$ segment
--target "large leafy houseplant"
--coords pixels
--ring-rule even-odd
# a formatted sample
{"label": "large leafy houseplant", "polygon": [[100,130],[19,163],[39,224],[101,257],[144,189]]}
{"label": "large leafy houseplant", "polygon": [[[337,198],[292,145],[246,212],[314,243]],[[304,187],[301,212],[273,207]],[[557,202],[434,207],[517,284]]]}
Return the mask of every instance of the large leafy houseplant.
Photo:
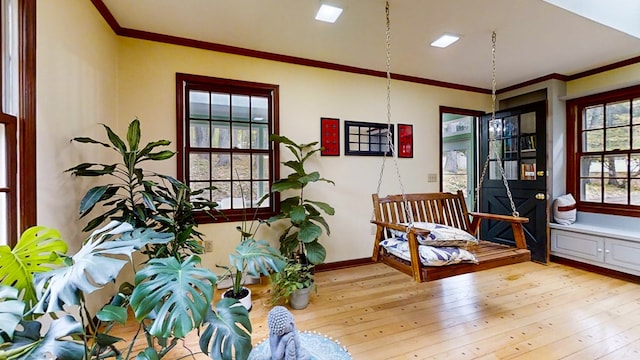
{"label": "large leafy houseplant", "polygon": [[[173,257],[151,259],[135,276],[136,285],[130,295],[120,293],[108,304],[95,314],[91,314],[85,305],[85,297],[114,280],[127,261],[117,257],[123,255],[131,258],[132,253],[149,244],[160,244],[170,241],[172,235],[145,228],[134,228],[129,224],[114,221],[92,233],[79,251],[73,256],[65,255],[66,245],[57,231],[40,227],[27,230],[13,251],[4,245],[0,249],[0,359],[34,359],[49,356],[66,360],[115,358],[122,359],[158,359],[164,357],[191,330],[205,326],[200,339],[201,350],[216,359],[246,359],[251,349],[251,326],[247,311],[233,299],[223,299],[211,308],[216,275],[209,270],[198,266],[200,260],[195,254],[183,260]],[[127,307],[131,308],[140,326],[129,346],[118,346],[124,340],[108,334],[114,325],[127,322]],[[140,334],[145,335],[147,347],[138,354],[132,354],[133,343]],[[32,270],[24,275],[29,281],[15,282],[11,277],[12,270],[28,267]],[[55,318],[47,331],[41,335],[41,317],[45,313]],[[28,292],[36,293],[37,301],[32,305],[25,301]],[[64,312],[76,309],[80,320]]]}
{"label": "large leafy houseplant", "polygon": [[81,218],[94,214],[83,230],[90,231],[110,220],[126,222],[136,227],[151,227],[174,235],[173,240],[166,244],[152,244],[143,251],[149,258],[175,257],[184,259],[191,254],[200,254],[204,251],[201,241],[202,234],[195,229],[197,225],[194,215],[194,211],[202,210],[210,214],[217,204],[199,196],[208,189],[192,190],[185,184],[171,177],[146,170],[141,166],[146,162],[168,160],[176,153],[169,150],[161,150],[172,143],[168,140],[152,141],[141,147],[141,133],[139,119],[134,119],[128,126],[126,138],[121,138],[109,126],[102,124],[109,142],[100,141],[87,137],[77,137],[71,140],[79,143],[90,144],[104,147],[116,152],[120,161],[110,164],[84,162],[66,170],[76,176],[89,177],[105,177],[112,182],[92,187],[81,200],[79,212]]}
{"label": "large leafy houseplant", "polygon": [[335,211],[333,207],[324,202],[309,199],[305,197],[305,191],[310,184],[320,182],[335,184],[332,180],[322,178],[317,171],[308,171],[305,167],[305,163],[313,155],[321,150],[317,142],[306,144],[299,144],[284,136],[272,134],[270,139],[285,146],[290,151],[294,159],[282,163],[287,167],[294,171],[286,177],[275,181],[272,186],[272,192],[293,194],[280,202],[280,213],[270,218],[269,222],[283,220],[289,221],[279,238],[280,244],[280,251],[291,259],[295,259],[304,263],[319,264],[323,262],[326,256],[326,250],[318,240],[323,233],[323,228],[330,236],[330,228],[322,214],[334,215]]}

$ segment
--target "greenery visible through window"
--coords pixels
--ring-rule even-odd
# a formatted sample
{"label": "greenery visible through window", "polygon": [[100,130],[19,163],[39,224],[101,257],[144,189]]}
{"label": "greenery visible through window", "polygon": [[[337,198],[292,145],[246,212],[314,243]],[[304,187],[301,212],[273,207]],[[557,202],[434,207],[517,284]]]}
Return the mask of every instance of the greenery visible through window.
{"label": "greenery visible through window", "polygon": [[574,100],[568,102],[569,128],[575,128],[576,132],[572,137],[575,142],[575,155],[568,150],[569,166],[575,177],[568,174],[568,189],[576,194],[580,210],[640,216],[640,86]]}
{"label": "greenery visible through window", "polygon": [[205,191],[205,196],[219,204],[219,208],[229,220],[241,220],[244,216],[253,217],[257,208],[259,217],[269,215],[275,211],[273,198],[258,204],[259,200],[270,191],[271,184],[276,176],[276,161],[273,147],[269,139],[270,133],[277,133],[277,85],[260,84],[221,79],[178,74],[177,81],[183,92],[177,104],[180,109],[179,139],[184,140],[179,148],[184,149],[180,157],[180,175],[192,189],[201,189],[213,186],[215,190]]}

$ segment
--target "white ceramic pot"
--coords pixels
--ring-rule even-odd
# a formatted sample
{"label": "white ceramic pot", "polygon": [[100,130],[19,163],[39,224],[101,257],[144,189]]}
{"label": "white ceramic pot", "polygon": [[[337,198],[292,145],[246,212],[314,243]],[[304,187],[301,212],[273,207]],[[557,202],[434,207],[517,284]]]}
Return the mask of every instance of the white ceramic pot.
{"label": "white ceramic pot", "polygon": [[[242,289],[247,291],[246,295],[241,298],[237,298],[238,301],[249,311],[251,310],[252,306],[251,291],[249,288],[243,287],[242,288]],[[232,288],[228,288],[222,295],[222,298],[231,298],[234,297],[229,295],[232,293]]]}

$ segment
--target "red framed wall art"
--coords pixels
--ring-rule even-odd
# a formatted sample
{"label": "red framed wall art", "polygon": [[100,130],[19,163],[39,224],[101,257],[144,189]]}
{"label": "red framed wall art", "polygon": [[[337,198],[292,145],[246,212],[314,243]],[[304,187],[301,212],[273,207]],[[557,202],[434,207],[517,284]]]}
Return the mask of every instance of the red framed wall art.
{"label": "red framed wall art", "polygon": [[406,124],[398,124],[398,158],[413,158],[413,126]]}
{"label": "red framed wall art", "polygon": [[340,156],[340,130],[339,119],[335,118],[321,118],[321,146],[324,148],[320,151],[322,156]]}

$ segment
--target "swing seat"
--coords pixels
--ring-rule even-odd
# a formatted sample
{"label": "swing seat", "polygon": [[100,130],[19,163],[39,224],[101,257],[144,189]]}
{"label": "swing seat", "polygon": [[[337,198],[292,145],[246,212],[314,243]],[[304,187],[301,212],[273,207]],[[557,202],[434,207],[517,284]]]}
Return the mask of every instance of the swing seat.
{"label": "swing seat", "polygon": [[[403,225],[409,222],[402,195],[390,195],[382,198],[373,193],[374,219],[370,221],[377,226],[375,238],[372,260],[386,264],[413,277],[415,281],[422,282],[523,262],[530,261],[530,252],[527,248],[522,224],[529,222],[528,218],[482,213],[468,213],[462,191],[455,193],[433,193],[405,194],[406,202],[413,214],[413,222],[430,222],[455,227],[476,236],[482,219],[511,222],[516,247],[482,240],[467,250],[475,255],[478,263],[461,263],[443,266],[426,266],[420,261],[418,235],[424,236],[429,234],[429,230]],[[383,240],[392,237],[391,230],[407,232],[407,239],[410,256],[410,261],[404,260],[390,253],[380,244]]]}

